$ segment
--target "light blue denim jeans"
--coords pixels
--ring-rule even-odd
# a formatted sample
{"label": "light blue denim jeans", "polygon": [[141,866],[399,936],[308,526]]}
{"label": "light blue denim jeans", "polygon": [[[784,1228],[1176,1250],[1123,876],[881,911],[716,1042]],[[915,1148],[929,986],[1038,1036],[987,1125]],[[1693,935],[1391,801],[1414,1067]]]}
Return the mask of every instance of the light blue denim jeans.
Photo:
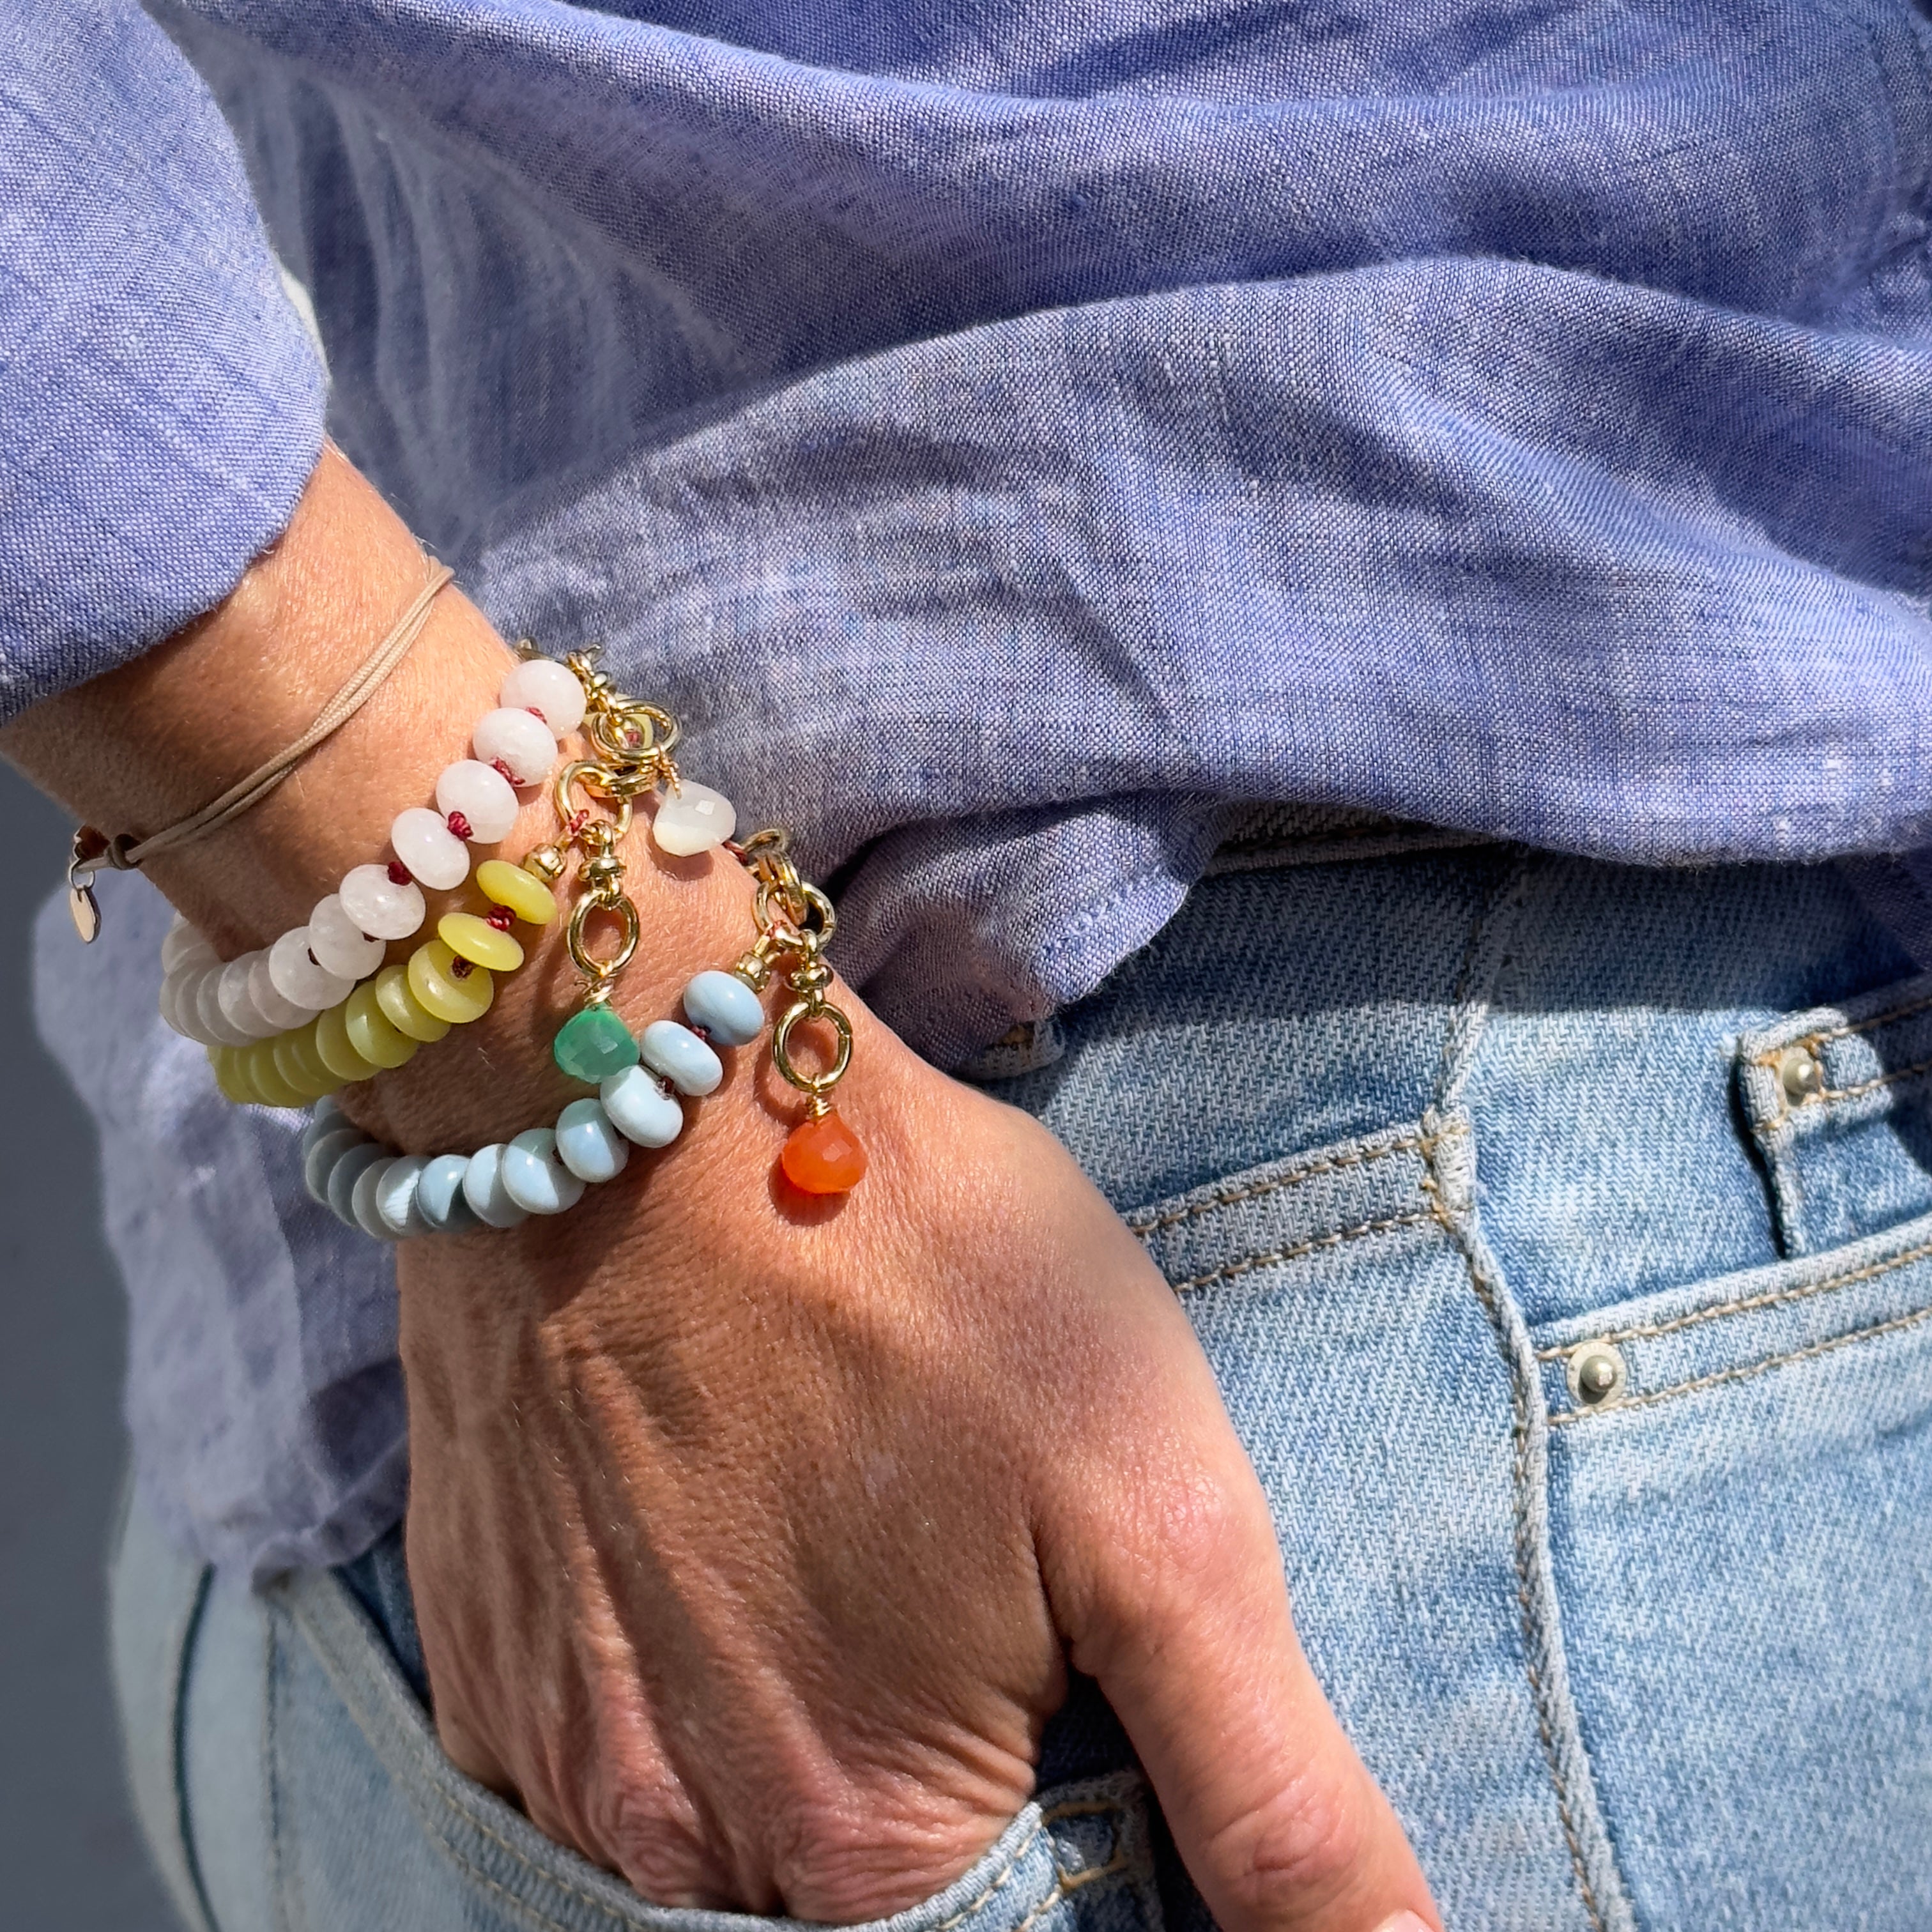
{"label": "light blue denim jeans", "polygon": [[[1092,998],[982,1070],[1056,1130],[1142,1236],[1190,1311],[1271,1501],[1304,1642],[1344,1723],[1399,1811],[1456,1932],[1738,1928],[1753,1932],[1927,1932],[1932,1900],[1932,992],[1830,868],[1643,873],[1496,847],[1338,860],[1305,864],[1291,844],[1227,856],[1169,928]],[[142,1814],[189,1922],[226,1931],[740,1930],[730,1916],[657,1910],[539,1834],[442,1760],[424,1709],[399,1546],[256,1593],[171,1552],[137,1513],[116,1570],[118,1669]],[[1206,1917],[1159,1829],[1123,1737],[1087,1685],[1048,1737],[1040,1796],[979,1866],[893,1932],[1200,1932]]]}

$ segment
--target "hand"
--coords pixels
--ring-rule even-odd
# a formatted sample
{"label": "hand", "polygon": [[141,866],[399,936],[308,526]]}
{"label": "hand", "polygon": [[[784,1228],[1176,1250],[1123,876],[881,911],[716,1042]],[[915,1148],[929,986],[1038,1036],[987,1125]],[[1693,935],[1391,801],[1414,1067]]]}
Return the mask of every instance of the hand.
{"label": "hand", "polygon": [[[1433,1919],[1426,1888],[1393,1816],[1337,1726],[1298,1648],[1267,1507],[1180,1306],[1134,1240],[1052,1138],[1027,1118],[941,1078],[860,1014],[860,1050],[842,1108],[872,1150],[871,1173],[840,1208],[814,1214],[770,1175],[783,1128],[728,1087],[673,1150],[645,1158],[557,1221],[405,1246],[400,1263],[413,1473],[406,1546],[440,1734],[458,1764],[521,1801],[540,1828],[625,1875],[646,1898],[843,1922],[888,1914],[940,1890],[989,1845],[1028,1797],[1040,1733],[1064,1693],[1065,1660],[1096,1677],[1133,1738],[1192,1875],[1228,1932],[1304,1927],[1366,1932],[1405,1906]],[[748,1048],[731,1084],[756,1081]]]}
{"label": "hand", "polygon": [[[1042,1129],[925,1068],[844,993],[859,1049],[840,1106],[869,1145],[873,1170],[844,1205],[810,1213],[770,1179],[790,1100],[744,1063],[664,1156],[645,1156],[559,1221],[405,1246],[399,1261],[413,1462],[408,1549],[440,1730],[458,1763],[523,1800],[536,1822],[666,1904],[709,1903],[838,1922],[886,1912],[939,1890],[990,1844],[1030,1792],[1034,1749],[1072,1664],[1097,1678],[1136,1743],[1192,1874],[1228,1932],[1416,1932],[1390,1914],[1438,1923],[1398,1825],[1335,1724],[1296,1644],[1267,1507],[1180,1308],[1131,1237]],[[6,755],[95,824],[152,830],[196,806],[298,733],[422,582],[421,553],[373,491],[335,455],[326,456],[288,531],[219,608],[165,646],[28,712],[0,733]],[[506,653],[479,612],[446,592],[422,640],[374,702],[242,820],[155,862],[150,875],[230,955],[273,940],[375,847],[399,800],[421,800],[496,690]],[[545,1049],[568,988],[551,953],[532,961],[469,1036],[342,1096],[363,1124],[419,1150],[472,1147],[554,1113]],[[650,998],[741,950],[749,921],[743,875],[697,862],[662,880],[640,854],[633,870],[656,901],[630,985]],[[548,835],[538,802],[512,850]]]}

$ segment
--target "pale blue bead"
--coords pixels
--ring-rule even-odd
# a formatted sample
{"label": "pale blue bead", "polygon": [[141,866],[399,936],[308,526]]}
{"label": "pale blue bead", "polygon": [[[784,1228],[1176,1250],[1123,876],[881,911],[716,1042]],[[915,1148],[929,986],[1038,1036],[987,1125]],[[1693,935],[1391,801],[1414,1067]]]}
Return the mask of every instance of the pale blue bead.
{"label": "pale blue bead", "polygon": [[417,1207],[417,1197],[421,1178],[428,1163],[425,1156],[405,1156],[397,1158],[384,1172],[375,1192],[375,1208],[377,1216],[390,1233],[399,1239],[418,1236],[428,1232],[428,1224]]}
{"label": "pale blue bead", "polygon": [[566,1168],[558,1158],[556,1134],[550,1128],[530,1129],[514,1137],[505,1150],[501,1166],[504,1190],[517,1205],[534,1214],[554,1214],[564,1211],[581,1198],[585,1183]]}
{"label": "pale blue bead", "polygon": [[570,1172],[586,1184],[607,1182],[622,1169],[628,1159],[629,1144],[612,1124],[598,1100],[584,1097],[569,1103],[560,1116],[554,1131],[557,1156]]}
{"label": "pale blue bead", "polygon": [[432,1158],[426,1165],[416,1190],[416,1205],[427,1227],[434,1232],[460,1232],[477,1226],[479,1221],[463,1192],[464,1176],[470,1164],[469,1157],[459,1154],[446,1154]]}
{"label": "pale blue bead", "polygon": [[759,999],[746,983],[732,973],[714,969],[700,972],[688,983],[682,996],[683,1010],[694,1026],[703,1028],[713,1041],[729,1047],[742,1046],[755,1039],[764,1028],[765,1015]]}
{"label": "pale blue bead", "polygon": [[394,1164],[394,1157],[385,1154],[364,1168],[357,1178],[351,1191],[352,1213],[356,1223],[364,1232],[380,1240],[392,1241],[398,1238],[380,1216],[376,1195],[391,1167]]}
{"label": "pale blue bead", "polygon": [[304,1162],[312,1147],[325,1136],[350,1125],[338,1103],[332,1095],[318,1100],[312,1111],[310,1122],[302,1136],[302,1152]]}
{"label": "pale blue bead", "polygon": [[338,1122],[328,1132],[305,1145],[303,1158],[304,1182],[311,1197],[323,1205],[330,1205],[328,1190],[328,1178],[338,1160],[351,1148],[365,1143],[365,1138],[357,1128]]}
{"label": "pale blue bead", "polygon": [[481,1221],[494,1228],[506,1228],[518,1225],[526,1218],[526,1213],[511,1198],[504,1188],[502,1172],[502,1158],[506,1150],[503,1144],[496,1142],[479,1150],[469,1158],[463,1183],[463,1194],[470,1209]]}
{"label": "pale blue bead", "polygon": [[639,1042],[642,1061],[668,1078],[683,1093],[695,1096],[709,1094],[717,1088],[724,1077],[722,1062],[711,1048],[685,1027],[671,1020],[658,1020],[647,1025]]}
{"label": "pale blue bead", "polygon": [[607,1078],[600,1084],[598,1102],[612,1122],[628,1141],[651,1149],[666,1146],[676,1138],[684,1124],[683,1111],[676,1100],[664,1090],[656,1077],[642,1066],[632,1066]]}
{"label": "pale blue bead", "polygon": [[352,1190],[364,1172],[376,1161],[388,1158],[386,1150],[374,1141],[359,1139],[336,1157],[329,1169],[325,1183],[327,1204],[340,1220],[352,1228],[359,1226],[352,1208]]}

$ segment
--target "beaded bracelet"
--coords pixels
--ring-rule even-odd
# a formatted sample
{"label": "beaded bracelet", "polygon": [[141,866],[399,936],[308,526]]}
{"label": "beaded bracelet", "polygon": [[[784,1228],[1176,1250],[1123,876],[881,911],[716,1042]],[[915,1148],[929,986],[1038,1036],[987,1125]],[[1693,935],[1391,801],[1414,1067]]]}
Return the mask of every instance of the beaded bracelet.
{"label": "beaded bracelet", "polygon": [[[487,1012],[494,998],[493,976],[521,964],[524,950],[509,932],[514,920],[541,925],[555,917],[555,900],[543,881],[501,860],[485,860],[476,872],[488,913],[448,912],[405,965],[382,965],[388,939],[412,936],[426,916],[421,884],[444,889],[460,883],[469,869],[468,844],[492,843],[506,835],[520,808],[514,788],[541,782],[556,762],[556,740],[580,722],[585,700],[580,681],[562,664],[530,656],[506,675],[497,709],[478,723],[472,745],[480,756],[446,766],[436,788],[440,814],[412,807],[392,824],[391,861],[356,867],[316,908],[308,925],[237,962],[220,962],[202,936],[178,924],[164,946],[163,1016],[173,1027],[206,1043],[220,1089],[236,1102],[298,1107],[345,1084],[404,1064],[419,1048]],[[318,1014],[308,1003],[334,995]]]}
{"label": "beaded bracelet", "polygon": [[[784,1079],[807,1096],[807,1116],[784,1143],[780,1166],[796,1187],[816,1195],[846,1192],[863,1177],[864,1148],[835,1114],[831,1096],[850,1065],[853,1034],[848,1018],[824,997],[832,975],[822,955],[837,926],[831,902],[799,875],[782,831],[762,831],[740,844],[730,838],[736,814],[721,795],[681,779],[673,759],[680,728],[660,709],[622,695],[581,652],[567,661],[586,694],[586,729],[597,755],[572,763],[554,781],[561,838],[524,861],[538,879],[559,879],[573,845],[584,854],[566,942],[585,985],[577,1010],[558,1028],[551,1051],[560,1071],[598,1087],[597,1096],[569,1102],[554,1122],[466,1155],[400,1156],[360,1133],[326,1102],[304,1138],[304,1179],[311,1193],[344,1221],[379,1238],[516,1225],[531,1215],[559,1214],[626,1167],[632,1146],[666,1147],[685,1124],[680,1096],[698,1098],[717,1090],[724,1070],[713,1044],[748,1045],[765,1024],[760,994],[778,980],[793,996],[772,1031],[772,1063]],[[659,793],[651,835],[662,850],[685,855],[722,845],[754,874],[755,943],[728,970],[701,970],[686,984],[681,1001],[688,1025],[659,1018],[635,1036],[608,1005],[613,988],[640,942],[639,915],[624,890],[617,845],[630,827],[636,798]],[[817,1074],[802,1070],[790,1052],[796,1029],[814,1020],[828,1024],[836,1042],[831,1064]],[[617,946],[601,956],[591,943],[592,924],[602,915],[617,922]]]}

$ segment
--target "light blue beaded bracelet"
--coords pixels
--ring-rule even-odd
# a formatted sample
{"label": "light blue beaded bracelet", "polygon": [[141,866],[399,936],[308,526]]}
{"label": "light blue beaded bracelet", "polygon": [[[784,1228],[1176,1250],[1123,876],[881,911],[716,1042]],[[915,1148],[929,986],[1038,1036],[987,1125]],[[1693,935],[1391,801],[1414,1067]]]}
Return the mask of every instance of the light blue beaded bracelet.
{"label": "light blue beaded bracelet", "polygon": [[398,1156],[352,1127],[332,1096],[318,1102],[301,1144],[307,1191],[346,1224],[382,1240],[397,1240],[423,1234],[516,1226],[530,1216],[563,1213],[581,1198],[587,1186],[610,1180],[626,1168],[632,1145],[659,1149],[676,1138],[686,1118],[678,1095],[699,1097],[715,1091],[723,1079],[723,1064],[709,1040],[739,1047],[755,1039],[764,1024],[764,1007],[749,986],[730,973],[707,970],[688,984],[682,1002],[692,1028],[667,1019],[652,1022],[637,1039],[606,1008],[598,1046],[607,1060],[621,1063],[599,1081],[598,1094],[569,1102],[553,1126],[535,1128],[467,1155]]}

